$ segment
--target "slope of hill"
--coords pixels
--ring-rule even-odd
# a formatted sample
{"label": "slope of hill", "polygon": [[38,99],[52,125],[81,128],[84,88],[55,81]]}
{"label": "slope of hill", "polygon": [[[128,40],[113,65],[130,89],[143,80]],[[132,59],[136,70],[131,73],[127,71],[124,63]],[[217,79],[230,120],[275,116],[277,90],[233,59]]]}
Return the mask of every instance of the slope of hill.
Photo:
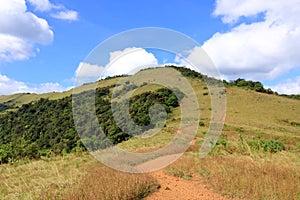
{"label": "slope of hill", "polygon": [[[5,163],[17,159],[30,158],[38,158],[42,156],[47,156],[52,153],[57,154],[64,152],[68,153],[80,149],[85,149],[80,141],[74,125],[72,113],[72,101],[71,96],[56,100],[50,100],[42,98],[34,103],[24,104],[15,112],[12,111],[0,116],[0,162]],[[175,95],[168,89],[161,88],[151,92],[145,92],[141,94],[133,96],[130,100],[130,109],[134,122],[141,126],[146,126],[150,125],[149,108],[156,103],[164,105],[168,114],[172,109],[178,105],[178,101]],[[118,127],[114,121],[112,112],[110,106],[110,88],[115,86],[114,85],[96,89],[96,113],[102,129],[108,138],[114,143],[119,143],[123,141],[128,140],[131,136],[125,133]],[[94,136],[89,136],[81,139],[87,144],[95,150],[100,148],[100,141],[95,140]],[[81,103],[85,105],[85,99],[90,93],[88,90],[84,95],[80,95]],[[82,118],[83,121],[77,123],[85,123],[86,118]],[[121,123],[126,126],[126,121]],[[125,91],[123,87],[120,91]],[[128,87],[129,85],[123,86]]]}
{"label": "slope of hill", "polygon": [[[183,157],[165,169],[164,173],[186,179],[197,181],[199,178],[220,194],[246,199],[300,199],[300,134],[300,101],[294,95],[287,98],[261,88],[260,83],[251,89],[243,82],[242,86],[234,83],[226,83],[227,112],[224,129],[216,145],[210,155],[203,159],[198,159],[198,151],[206,135],[209,126],[211,114],[211,97],[205,81],[209,78],[189,69],[174,67],[186,77],[194,89],[199,101],[200,122],[196,137],[188,150]],[[47,156],[51,157],[52,153],[65,155],[65,153],[84,149],[75,131],[72,119],[71,96],[72,90],[62,93],[52,93],[39,95],[31,94],[19,94],[0,97],[2,112],[0,116],[0,161],[13,163],[25,157],[30,158],[35,158]],[[132,138],[125,135],[112,123],[108,105],[109,95],[120,77],[101,81],[97,84],[99,94],[95,102],[105,102],[98,106],[100,126],[106,130],[106,134],[121,148],[131,151],[140,152],[152,151],[166,145],[177,133],[181,111],[177,104],[178,99],[171,103],[172,93],[158,85],[153,84],[138,86],[133,98],[136,105],[132,104],[135,109],[134,113],[141,112],[135,116],[135,122],[146,126],[149,122],[147,109],[157,101],[150,101],[145,105],[138,99],[146,99],[158,95],[160,102],[169,110],[166,124],[160,133],[148,138],[136,137]],[[95,87],[95,83],[82,86],[80,92],[86,92]],[[2,188],[7,187],[0,184],[0,194]],[[11,185],[8,180],[5,185]],[[11,153],[15,153],[13,157]]]}

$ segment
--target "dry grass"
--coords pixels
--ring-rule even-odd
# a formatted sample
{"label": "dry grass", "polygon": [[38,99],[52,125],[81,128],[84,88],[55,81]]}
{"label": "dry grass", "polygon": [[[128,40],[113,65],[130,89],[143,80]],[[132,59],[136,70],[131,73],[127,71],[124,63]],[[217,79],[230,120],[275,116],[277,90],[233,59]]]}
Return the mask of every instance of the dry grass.
{"label": "dry grass", "polygon": [[56,157],[49,159],[36,161],[32,161],[26,164],[22,164],[10,165],[11,164],[0,165],[0,199],[38,199],[41,195],[47,191],[52,191],[52,196],[57,196],[62,195],[63,192],[69,188],[72,188],[84,173],[83,173],[85,165],[94,161],[86,155],[80,156],[70,155],[66,157]]}
{"label": "dry grass", "polygon": [[78,155],[71,154],[64,157],[55,157],[45,160],[33,161],[27,164],[9,165],[0,165],[0,199],[87,199],[139,199],[154,191],[158,186],[157,181],[147,175],[135,175],[118,172],[110,169],[104,166],[93,159],[88,154]]}
{"label": "dry grass", "polygon": [[103,166],[98,163],[89,166],[87,170],[87,175],[83,177],[79,184],[74,188],[73,188],[72,192],[64,196],[63,199],[70,200],[78,199],[79,200],[96,200],[100,199],[123,200],[128,200],[141,199],[157,189],[159,185],[155,179],[147,175],[143,174],[131,174],[119,172]]}
{"label": "dry grass", "polygon": [[206,175],[207,181],[209,181],[213,187],[225,194],[232,196],[236,196],[247,199],[276,199],[280,200],[287,199],[291,200],[300,198],[300,169],[292,164],[288,166],[283,166],[263,160],[253,160],[248,157],[238,157],[238,158],[227,156],[219,156],[215,157],[211,157],[200,161],[200,174],[203,170]]}
{"label": "dry grass", "polygon": [[199,159],[194,155],[186,155],[168,168],[168,172],[176,176],[192,178],[193,176],[197,174],[202,176],[207,184],[222,194],[243,199],[266,199],[291,200],[300,198],[300,171],[298,163],[288,155],[282,155],[275,159],[274,162],[272,158],[266,159],[255,159],[248,156],[210,156],[203,159]]}
{"label": "dry grass", "polygon": [[157,134],[152,137],[146,138],[142,138],[136,137],[129,140],[121,143],[117,145],[120,148],[127,151],[133,152],[137,152],[141,153],[144,152],[148,152],[156,150],[163,147],[164,146],[170,142],[174,136],[174,134],[169,132],[163,131],[162,132]]}

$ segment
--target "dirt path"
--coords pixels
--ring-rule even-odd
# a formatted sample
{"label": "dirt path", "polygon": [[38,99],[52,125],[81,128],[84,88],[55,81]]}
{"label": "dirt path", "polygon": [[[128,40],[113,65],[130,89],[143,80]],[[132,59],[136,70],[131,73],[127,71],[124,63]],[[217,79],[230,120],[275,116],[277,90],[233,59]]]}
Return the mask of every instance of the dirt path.
{"label": "dirt path", "polygon": [[[200,177],[196,178],[192,180],[187,180],[169,175],[166,174],[163,169],[158,171],[150,173],[153,177],[157,179],[161,187],[157,192],[155,192],[146,198],[146,200],[227,200],[230,199],[223,196],[210,189],[205,185],[201,182]],[[179,153],[163,157],[150,161],[139,166],[142,169],[148,169],[148,167],[153,167],[157,165],[157,163],[162,163],[170,159],[174,159],[174,157],[180,157]],[[191,141],[191,145],[195,144],[197,139],[203,139],[198,137]]]}
{"label": "dirt path", "polygon": [[220,195],[215,192],[207,187],[198,180],[187,180],[180,178],[179,178],[165,174],[163,170],[159,170],[161,171],[154,172],[150,174],[157,179],[161,186],[161,188],[156,192],[147,197],[146,200],[182,200],[227,200],[227,198]]}

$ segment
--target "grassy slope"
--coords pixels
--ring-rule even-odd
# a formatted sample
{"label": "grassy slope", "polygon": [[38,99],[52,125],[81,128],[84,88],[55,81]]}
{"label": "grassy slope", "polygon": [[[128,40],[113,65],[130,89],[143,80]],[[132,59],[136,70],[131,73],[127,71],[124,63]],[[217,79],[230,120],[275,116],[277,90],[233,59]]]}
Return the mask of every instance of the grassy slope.
{"label": "grassy slope", "polygon": [[[199,175],[212,187],[223,194],[244,199],[300,199],[300,127],[291,124],[291,122],[300,123],[300,101],[285,98],[274,95],[269,95],[233,87],[227,89],[227,115],[224,128],[219,141],[222,141],[214,149],[209,156],[204,159],[198,159],[197,154],[199,148],[202,140],[198,140],[181,159],[176,162],[166,170],[173,175],[189,178]],[[283,142],[286,146],[286,150],[278,153],[271,153],[253,149],[248,145],[247,141],[252,141],[269,140],[272,139]],[[199,131],[198,136],[204,137],[203,131]],[[207,117],[206,112],[203,116]]]}
{"label": "grassy slope", "polygon": [[[182,158],[170,166],[167,171],[174,175],[190,178],[199,175],[203,177],[206,182],[221,193],[248,199],[295,199],[300,198],[300,159],[299,155],[300,141],[300,127],[291,125],[290,121],[300,123],[300,101],[277,96],[264,94],[232,87],[227,89],[227,116],[221,140],[225,141],[225,145],[217,145],[209,157],[202,159],[198,159],[197,152],[202,141],[199,139]],[[44,176],[40,177],[28,172],[32,169],[43,174],[44,167],[33,167],[42,161],[36,161],[26,165],[23,170],[7,165],[1,167],[1,178],[0,194],[5,195],[17,195],[24,187],[24,182],[28,181],[28,187],[35,188],[24,194],[29,196],[37,191],[45,191],[53,181],[53,177]],[[161,133],[150,139],[141,139],[135,138],[118,145],[125,149],[142,152],[159,148],[168,143],[176,132],[176,128],[180,119],[180,109],[175,109],[167,125]],[[189,79],[194,88],[199,100],[201,119],[207,126],[199,127],[198,136],[203,137],[208,127],[210,115],[210,95],[202,95],[208,91],[201,80]],[[259,138],[281,140],[286,146],[288,150],[273,154],[252,150],[245,141]],[[72,90],[64,93],[51,93],[40,95],[33,95],[19,94],[8,96],[0,96],[0,102],[11,100],[18,105],[43,97],[53,99],[72,94]],[[73,172],[80,165],[71,158],[68,162],[69,170],[56,172],[56,180],[66,176],[67,186],[54,186],[51,192],[66,191],[62,188],[73,188],[69,185],[77,184],[80,179],[70,179],[68,174]],[[99,88],[115,83],[116,79],[100,81]],[[140,88],[136,93],[156,89],[156,85]],[[91,89],[94,85],[84,85],[81,90]],[[55,165],[55,161],[48,161],[50,163]],[[39,184],[39,180],[43,180],[43,184]],[[151,179],[145,178],[146,182]],[[76,194],[72,192],[71,197]]]}
{"label": "grassy slope", "polygon": [[[179,160],[167,168],[167,172],[171,174],[189,179],[200,176],[213,188],[223,194],[244,199],[300,199],[300,127],[291,124],[291,122],[300,123],[300,101],[286,98],[278,96],[259,93],[234,87],[226,88],[227,102],[227,114],[224,128],[220,139],[221,143],[214,148],[210,155],[203,159],[199,159],[197,155],[202,139],[197,139],[196,144],[191,146],[186,154]],[[172,115],[166,126],[160,134],[148,139],[135,138],[119,144],[120,147],[131,151],[136,151],[140,152],[149,151],[159,148],[170,142],[177,130],[176,128],[180,119],[180,109],[175,109]],[[203,95],[207,90],[204,83],[198,80],[189,79],[198,97],[199,101],[201,116],[201,120],[205,123],[205,127],[199,127],[198,134],[199,138],[203,138],[208,128],[210,115],[210,96]],[[272,140],[283,142],[287,150],[276,153],[271,153],[253,149],[249,146],[248,141]]]}
{"label": "grassy slope", "polygon": [[[41,98],[47,98],[51,100],[60,99],[64,97],[72,95],[74,89],[70,89],[70,90],[63,92],[53,92],[41,94],[29,93],[19,93],[11,95],[1,95],[0,98],[0,103],[3,103],[7,102],[11,105],[19,106],[23,104],[30,103],[30,102],[39,100]],[[102,80],[98,82],[98,87],[105,87],[114,84],[118,81],[118,78],[114,78],[112,79]],[[93,89],[96,87],[95,83],[91,83],[93,84],[86,84],[81,86],[76,89],[76,92],[79,92]]]}

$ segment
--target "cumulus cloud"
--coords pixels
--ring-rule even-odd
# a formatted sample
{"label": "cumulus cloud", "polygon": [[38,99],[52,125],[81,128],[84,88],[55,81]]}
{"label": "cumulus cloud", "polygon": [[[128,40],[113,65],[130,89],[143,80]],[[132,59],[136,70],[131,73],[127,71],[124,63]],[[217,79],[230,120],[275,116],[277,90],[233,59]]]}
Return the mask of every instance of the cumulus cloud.
{"label": "cumulus cloud", "polygon": [[53,32],[50,28],[46,20],[38,17],[32,13],[27,11],[27,8],[24,0],[11,0],[9,1],[2,1],[0,9],[0,60],[8,61],[17,60],[21,60],[28,59],[29,57],[34,55],[33,46],[34,43],[47,44],[51,43],[53,39]]}
{"label": "cumulus cloud", "polygon": [[[45,45],[50,44],[53,40],[54,34],[49,25],[46,19],[41,18],[27,9],[26,0],[6,0],[1,2],[0,11],[0,61],[4,61],[25,60],[32,56],[34,56],[37,50],[34,50],[35,44],[40,44]],[[27,0],[34,8],[36,11],[47,12],[53,11],[55,13],[49,14],[58,19],[73,21],[78,19],[78,12],[66,9],[63,5],[56,5],[52,4],[49,0]]]}
{"label": "cumulus cloud", "polygon": [[32,49],[32,44],[20,38],[0,33],[0,61],[2,60],[6,61],[17,60],[24,60],[34,55],[34,53]]}
{"label": "cumulus cloud", "polygon": [[213,35],[210,39],[203,43],[203,48],[210,56],[222,74],[229,78],[233,78],[242,77],[254,79],[273,79],[289,71],[289,70],[300,66],[300,25],[298,21],[300,17],[300,0],[288,0],[284,1],[278,0],[270,1],[248,0],[241,1],[237,0],[217,0],[215,10],[213,14],[221,17],[223,22],[230,25],[231,29],[227,32],[223,33],[218,32]]}
{"label": "cumulus cloud", "polygon": [[71,21],[75,21],[78,20],[78,13],[76,11],[69,10],[65,11],[60,11],[56,13],[50,15],[53,17],[57,19],[67,20]]}
{"label": "cumulus cloud", "polygon": [[100,66],[81,62],[78,67],[76,71],[76,80],[77,84],[80,84],[97,80],[100,78],[110,76],[126,74],[132,74],[142,69],[147,68],[151,66],[157,66],[158,62],[154,55],[148,52],[142,48],[138,48],[132,47],[134,48],[127,48],[123,50],[111,52],[110,55],[110,59],[108,64],[104,66]]}
{"label": "cumulus cloud", "polygon": [[274,86],[270,86],[271,89],[278,92],[278,93],[285,94],[300,94],[300,76],[299,76],[294,79],[289,79],[285,81]]}
{"label": "cumulus cloud", "polygon": [[60,92],[65,90],[67,89],[57,83],[46,83],[32,86],[27,84],[23,82],[18,81],[11,79],[4,75],[1,75],[0,73],[0,95],[5,95],[15,93],[23,93],[27,92],[34,93],[43,93],[57,91],[55,92]]}
{"label": "cumulus cloud", "polygon": [[111,75],[132,74],[140,70],[141,69],[151,66],[159,65],[157,60],[153,54],[148,52],[144,49],[140,48],[136,48],[132,47],[134,48],[127,48],[121,51],[117,51],[113,52],[110,53],[110,61],[104,74]]}

